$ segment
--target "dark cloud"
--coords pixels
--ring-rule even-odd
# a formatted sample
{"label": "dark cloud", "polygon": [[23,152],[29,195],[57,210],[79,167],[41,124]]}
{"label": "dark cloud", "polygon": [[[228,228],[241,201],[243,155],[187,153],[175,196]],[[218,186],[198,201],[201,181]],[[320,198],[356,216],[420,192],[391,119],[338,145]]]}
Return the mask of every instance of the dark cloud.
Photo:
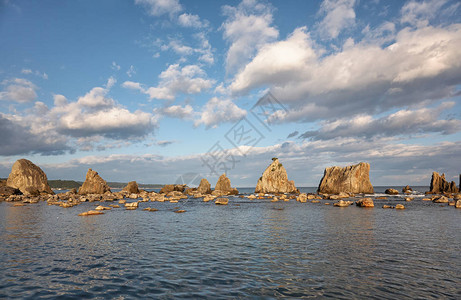
{"label": "dark cloud", "polygon": [[294,137],[298,135],[300,133],[297,131],[295,131],[291,133],[286,137],[289,138]]}

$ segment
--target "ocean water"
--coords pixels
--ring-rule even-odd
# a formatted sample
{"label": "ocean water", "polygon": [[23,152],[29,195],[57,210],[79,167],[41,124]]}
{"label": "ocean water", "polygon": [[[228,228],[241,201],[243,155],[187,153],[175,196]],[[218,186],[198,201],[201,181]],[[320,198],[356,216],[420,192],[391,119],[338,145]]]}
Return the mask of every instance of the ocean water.
{"label": "ocean water", "polygon": [[[5,202],[0,203],[0,299],[7,298],[35,299],[44,298],[81,299],[134,299],[138,298],[171,299],[189,298],[196,299],[267,299],[280,298],[301,299],[305,298],[362,299],[461,299],[461,209],[420,200],[422,196],[419,192],[412,202],[405,202],[402,197],[388,197],[384,200],[375,200],[375,208],[366,209],[353,206],[342,208],[325,205],[325,199],[319,203],[277,202],[231,197],[227,206],[219,206],[196,199],[183,200],[178,203],[141,202],[139,210],[129,211],[119,208],[98,216],[78,217],[78,213],[92,209],[100,203],[85,203],[72,208],[49,206],[44,202],[17,207]],[[405,204],[406,210],[381,209],[382,204]],[[157,212],[141,211],[146,207],[159,208]],[[179,207],[187,212],[179,214],[172,212]]]}

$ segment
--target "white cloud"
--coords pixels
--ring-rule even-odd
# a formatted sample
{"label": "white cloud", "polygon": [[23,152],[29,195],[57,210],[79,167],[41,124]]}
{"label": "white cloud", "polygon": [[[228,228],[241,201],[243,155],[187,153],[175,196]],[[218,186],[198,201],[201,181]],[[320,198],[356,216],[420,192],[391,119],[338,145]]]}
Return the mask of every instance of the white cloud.
{"label": "white cloud", "polygon": [[122,66],[118,65],[114,60],[111,65],[111,67],[112,69],[117,71],[121,69],[121,67]]}
{"label": "white cloud", "polygon": [[196,65],[187,65],[181,68],[178,63],[171,65],[159,75],[160,81],[157,87],[153,87],[145,88],[139,83],[129,81],[122,83],[122,87],[138,90],[143,93],[149,95],[149,99],[156,99],[173,100],[178,93],[189,94],[196,94],[211,88],[215,81],[211,79],[207,79],[205,71]]}
{"label": "white cloud", "polygon": [[369,115],[359,115],[351,118],[322,122],[319,130],[305,132],[299,137],[306,138],[311,138],[315,140],[327,140],[342,137],[359,137],[370,138],[384,136],[394,137],[399,135],[408,136],[413,136],[421,134],[430,133],[452,134],[461,131],[461,120],[456,119],[446,120],[439,119],[442,112],[451,109],[455,106],[455,102],[446,102],[434,108],[422,108],[415,110],[411,110],[407,109],[398,111],[389,115],[378,118],[374,118]]}
{"label": "white cloud", "polygon": [[1,85],[6,85],[6,88],[0,92],[0,100],[12,101],[21,103],[25,103],[32,102],[37,96],[36,92],[37,86],[30,81],[25,79],[16,78],[9,80],[4,80]]}
{"label": "white cloud", "polygon": [[230,44],[226,59],[226,67],[228,72],[232,73],[239,70],[243,64],[252,58],[257,49],[269,42],[277,38],[279,33],[277,29],[271,25],[273,20],[271,7],[252,0],[243,0],[237,7],[225,6],[223,8],[224,13],[228,19],[222,24],[223,36]]}
{"label": "white cloud", "polygon": [[430,20],[434,18],[441,7],[447,3],[447,0],[437,0],[419,1],[415,1],[413,0],[408,2],[402,7],[401,12],[401,23],[407,23],[414,26],[419,27],[427,26]]}
{"label": "white cloud", "polygon": [[212,48],[204,32],[200,32],[192,35],[198,44],[197,47],[192,47],[184,44],[184,41],[176,38],[170,38],[168,42],[161,45],[160,48],[163,51],[171,50],[175,53],[181,56],[182,61],[186,61],[187,59],[186,57],[195,55],[198,60],[210,65],[214,63],[214,57]]}
{"label": "white cloud", "polygon": [[160,16],[165,14],[169,14],[171,16],[181,11],[182,11],[182,7],[178,0],[135,0],[135,4],[145,6],[147,9],[148,14],[149,14],[153,16]]}
{"label": "white cloud", "polygon": [[229,88],[235,94],[247,93],[254,88],[269,86],[276,99],[290,105],[289,113],[279,112],[278,119],[285,121],[313,121],[324,118],[329,119],[335,116],[346,116],[364,113],[382,112],[395,107],[404,107],[428,101],[432,101],[454,96],[454,86],[461,83],[461,32],[461,24],[454,24],[447,27],[426,27],[413,30],[406,28],[398,32],[393,43],[385,47],[365,41],[352,44],[341,51],[329,54],[323,54],[312,41],[308,32],[303,28],[296,29],[286,40],[269,44],[261,48],[255,57],[234,79]]}
{"label": "white cloud", "polygon": [[160,112],[164,115],[171,117],[182,119],[191,119],[194,115],[194,111],[192,107],[193,106],[187,105],[183,106],[177,105],[173,105],[164,108],[159,111]]}
{"label": "white cloud", "polygon": [[319,13],[325,14],[325,16],[318,26],[321,33],[325,36],[332,38],[337,38],[338,36],[345,28],[353,26],[355,23],[355,17],[356,17],[354,9],[355,0],[324,0],[321,5]]}
{"label": "white cloud", "polygon": [[33,74],[40,77],[44,79],[48,79],[48,75],[46,73],[42,73],[38,71],[39,70],[34,71],[30,69],[26,69],[24,67],[21,71],[22,74],[27,74],[25,75]]}
{"label": "white cloud", "polygon": [[136,71],[133,65],[130,65],[130,67],[127,72],[126,71],[127,76],[131,78],[132,76],[136,74]]}
{"label": "white cloud", "polygon": [[199,16],[197,15],[185,13],[182,14],[178,16],[178,24],[184,27],[188,27],[199,28],[207,27],[208,22],[203,22],[201,21]]}
{"label": "white cloud", "polygon": [[195,126],[198,126],[202,124],[209,128],[210,127],[216,128],[218,124],[226,122],[231,122],[236,121],[246,116],[247,113],[246,110],[240,108],[232,102],[232,100],[227,99],[223,100],[216,97],[210,99],[203,108],[199,118],[194,123]]}

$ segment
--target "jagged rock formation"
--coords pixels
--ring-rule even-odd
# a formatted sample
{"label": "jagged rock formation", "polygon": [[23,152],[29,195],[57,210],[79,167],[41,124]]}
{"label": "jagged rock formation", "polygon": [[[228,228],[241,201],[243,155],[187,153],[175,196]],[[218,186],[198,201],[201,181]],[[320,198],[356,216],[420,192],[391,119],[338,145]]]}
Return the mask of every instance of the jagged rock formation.
{"label": "jagged rock formation", "polygon": [[224,174],[222,174],[219,178],[214,191],[212,192],[216,194],[220,194],[224,195],[227,194],[234,195],[238,194],[238,190],[234,188],[231,187],[231,183],[229,178]]}
{"label": "jagged rock formation", "polygon": [[362,162],[354,166],[340,167],[337,166],[325,168],[324,175],[320,182],[318,189],[318,193],[335,194],[339,194],[340,192],[353,193],[364,193],[371,194],[375,192],[370,182],[369,178],[370,164]]}
{"label": "jagged rock formation", "polygon": [[200,183],[197,189],[197,193],[198,192],[202,194],[210,194],[211,192],[211,185],[208,181],[208,180],[204,178],[202,179],[201,179]]}
{"label": "jagged rock formation", "polygon": [[10,173],[6,184],[7,186],[19,189],[23,194],[30,195],[38,195],[42,193],[50,194],[54,194],[50,187],[48,183],[46,174],[37,166],[30,161],[26,159],[20,159],[15,162]]}
{"label": "jagged rock formation", "polygon": [[443,193],[458,193],[458,189],[456,186],[455,182],[453,180],[450,184],[445,178],[445,173],[440,176],[437,172],[433,172],[432,175],[430,186],[430,193],[436,194]]}
{"label": "jagged rock formation", "polygon": [[138,194],[140,193],[138,185],[136,181],[132,181],[128,183],[126,187],[124,187],[122,191],[125,192],[132,194]]}
{"label": "jagged rock formation", "polygon": [[272,158],[273,162],[267,167],[263,174],[259,179],[256,186],[255,193],[297,193],[299,192],[295,186],[294,181],[289,181],[288,179],[286,170],[277,158]]}
{"label": "jagged rock formation", "polygon": [[100,177],[96,171],[94,171],[90,168],[87,173],[85,181],[78,191],[78,194],[84,195],[85,194],[103,194],[107,192],[110,192],[110,189],[105,180]]}

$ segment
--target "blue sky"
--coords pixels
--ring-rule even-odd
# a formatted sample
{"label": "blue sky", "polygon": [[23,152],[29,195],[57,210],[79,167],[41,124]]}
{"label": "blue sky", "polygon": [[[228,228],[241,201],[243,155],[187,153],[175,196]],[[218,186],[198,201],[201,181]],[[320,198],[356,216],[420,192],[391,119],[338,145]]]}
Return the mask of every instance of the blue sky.
{"label": "blue sky", "polygon": [[325,167],[336,165],[344,166],[364,161],[371,163],[371,180],[374,185],[428,185],[432,171],[444,172],[450,180],[457,180],[461,164],[461,5],[459,1],[440,0],[418,1],[189,1],[167,0],[101,1],[26,1],[2,0],[0,6],[0,177],[7,177],[14,161],[20,158],[27,158],[42,167],[50,179],[83,180],[88,168],[93,168],[109,181],[136,181],[146,183],[170,183],[181,180],[183,174],[194,173],[215,183],[219,174],[226,171],[235,186],[253,186],[273,157],[279,157],[297,186],[317,186]]}

